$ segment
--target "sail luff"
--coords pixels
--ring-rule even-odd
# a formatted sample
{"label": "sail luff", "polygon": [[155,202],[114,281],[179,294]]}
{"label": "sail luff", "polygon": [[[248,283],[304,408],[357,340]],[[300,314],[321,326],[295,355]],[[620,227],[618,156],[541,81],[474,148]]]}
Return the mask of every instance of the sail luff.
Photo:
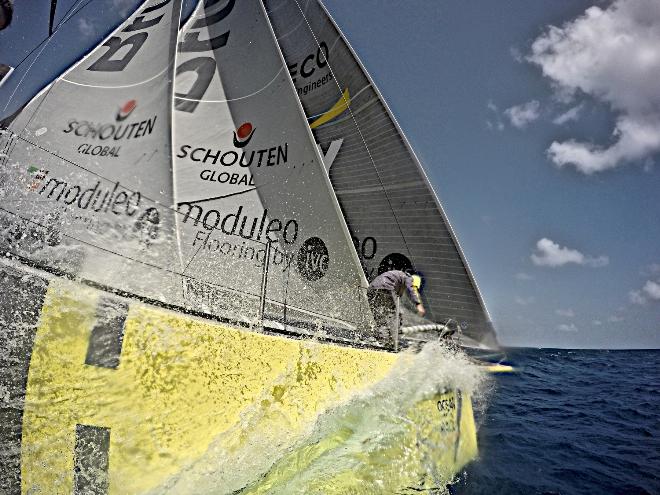
{"label": "sail luff", "polygon": [[[325,185],[329,196],[331,197],[333,206],[337,216],[340,220],[341,229],[347,245],[354,249],[349,249],[353,262],[356,266],[360,267],[360,260],[354,247],[350,233],[338,200],[328,174],[320,174]],[[283,68],[287,66],[285,58],[270,20],[263,2],[258,1],[271,34],[273,42],[277,48]],[[368,285],[364,272],[360,269],[358,272],[360,276],[358,283],[365,291]],[[297,108],[302,120],[306,122],[307,118],[303,106],[299,99],[296,99]],[[322,167],[324,167],[324,162],[317,146],[313,146],[317,162]],[[310,143],[316,143],[311,127],[305,126]],[[296,89],[290,78],[287,78],[291,91],[295,93]]]}

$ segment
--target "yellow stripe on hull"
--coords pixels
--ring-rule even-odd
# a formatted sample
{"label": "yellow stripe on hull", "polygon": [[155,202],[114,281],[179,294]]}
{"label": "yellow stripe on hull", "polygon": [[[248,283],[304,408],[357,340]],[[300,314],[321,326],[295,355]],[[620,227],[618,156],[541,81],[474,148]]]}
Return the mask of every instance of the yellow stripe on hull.
{"label": "yellow stripe on hull", "polygon": [[[339,448],[343,439],[341,430],[322,440],[321,444],[288,452],[282,446],[291,446],[313,426],[320,414],[384,378],[400,357],[393,354],[272,336],[243,330],[132,302],[125,323],[119,365],[114,369],[85,364],[100,292],[71,282],[52,280],[49,287],[39,321],[30,364],[23,417],[21,452],[22,493],[72,494],[74,487],[76,424],[109,428],[108,493],[113,494],[135,494],[171,490],[177,493],[207,493],[178,483],[179,477],[211,452],[221,452],[226,465],[253,462],[254,479],[235,477],[216,487],[219,494],[249,485],[249,493],[266,493],[265,486],[284,482],[276,473],[293,469],[302,469],[329,450]],[[412,423],[425,426],[409,432],[416,441],[433,441],[446,450],[439,461],[451,475],[476,455],[476,435],[469,396],[463,397],[460,417],[455,416],[456,431],[441,432],[437,400],[421,402],[410,414],[419,418]],[[363,470],[375,468],[368,463],[401,457],[411,444],[400,441],[365,459]],[[351,472],[335,473],[333,486],[350,486]],[[261,461],[248,458],[256,442],[263,442],[264,457]],[[262,475],[262,487],[253,481]],[[460,397],[452,391],[446,397]],[[328,494],[328,484],[321,491]]]}

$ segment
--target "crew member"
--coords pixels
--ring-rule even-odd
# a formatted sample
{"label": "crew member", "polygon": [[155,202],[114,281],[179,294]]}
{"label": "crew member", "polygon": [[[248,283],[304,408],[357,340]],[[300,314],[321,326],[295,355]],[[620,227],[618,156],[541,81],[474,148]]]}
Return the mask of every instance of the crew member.
{"label": "crew member", "polygon": [[421,300],[419,293],[421,285],[421,277],[415,273],[411,275],[398,269],[381,273],[370,283],[367,293],[368,301],[374,317],[377,331],[384,340],[394,341],[396,347],[400,330],[400,314],[396,311],[398,299],[406,292],[411,300],[416,306],[417,313],[422,317],[426,312]]}

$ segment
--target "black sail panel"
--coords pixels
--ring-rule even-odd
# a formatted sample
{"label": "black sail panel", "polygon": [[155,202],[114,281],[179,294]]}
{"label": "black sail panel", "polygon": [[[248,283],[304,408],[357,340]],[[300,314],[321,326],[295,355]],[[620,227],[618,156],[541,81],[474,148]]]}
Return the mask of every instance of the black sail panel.
{"label": "black sail panel", "polygon": [[452,318],[459,322],[464,334],[487,346],[497,345],[490,317],[451,226],[423,169],[380,94],[344,37],[323,6],[315,0],[265,0],[266,7],[293,81],[318,145],[368,279],[390,269],[412,269],[422,273],[425,279],[423,297],[430,319],[437,321]]}

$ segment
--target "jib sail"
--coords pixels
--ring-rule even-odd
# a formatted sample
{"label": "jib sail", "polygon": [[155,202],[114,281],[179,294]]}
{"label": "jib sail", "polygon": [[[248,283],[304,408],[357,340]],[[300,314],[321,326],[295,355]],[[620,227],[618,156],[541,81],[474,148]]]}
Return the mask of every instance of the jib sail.
{"label": "jib sail", "polygon": [[457,240],[437,198],[420,164],[377,89],[345,39],[323,6],[315,0],[266,0],[265,5],[291,76],[317,142],[324,155],[325,164],[368,278],[390,269],[412,269],[422,272],[426,280],[423,296],[428,310],[427,316],[436,321],[452,317],[460,323],[464,334],[488,345],[496,345],[495,334],[487,311]]}
{"label": "jib sail", "polygon": [[[181,32],[178,50],[175,96],[175,191],[180,252],[187,279],[184,283],[186,297],[190,304],[205,304],[213,313],[237,312],[250,317],[264,310],[266,319],[286,325],[338,325],[344,328],[364,327],[366,309],[364,291],[365,281],[346,226],[261,3],[254,1],[210,1],[200,4]],[[257,299],[265,291],[265,302]]]}
{"label": "jib sail", "polygon": [[147,0],[101,44],[43,90],[16,115],[4,122],[0,144],[0,210],[2,225],[2,244],[7,252],[26,261],[59,274],[67,274],[118,290],[166,300],[171,299],[170,273],[177,271],[178,259],[175,246],[171,167],[171,106],[175,50],[181,4],[180,0]]}

